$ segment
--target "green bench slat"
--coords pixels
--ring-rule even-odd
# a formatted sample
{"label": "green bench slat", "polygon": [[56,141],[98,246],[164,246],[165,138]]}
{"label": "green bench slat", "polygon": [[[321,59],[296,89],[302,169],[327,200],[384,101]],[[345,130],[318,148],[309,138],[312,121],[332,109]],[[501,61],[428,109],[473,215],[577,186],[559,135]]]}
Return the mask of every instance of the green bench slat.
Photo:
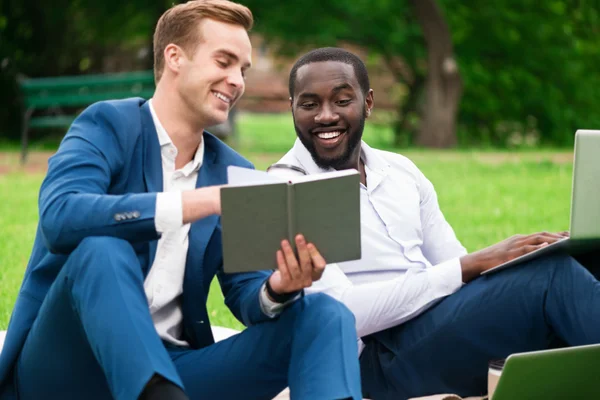
{"label": "green bench slat", "polygon": [[154,85],[154,77],[152,71],[140,71],[135,72],[108,74],[88,75],[61,77],[38,78],[21,80],[20,85],[22,89],[25,93],[37,90],[60,90],[72,88],[78,88],[83,86],[88,87],[100,87],[108,85],[121,84],[129,85],[130,84],[141,84]]}
{"label": "green bench slat", "polygon": [[154,94],[154,88],[150,89],[146,88],[139,90],[124,90],[116,92],[112,91],[81,94],[70,93],[66,94],[49,94],[46,96],[38,96],[26,97],[25,104],[29,107],[39,108],[57,106],[76,106],[89,105],[102,100],[121,99],[131,97],[140,97],[148,99]]}
{"label": "green bench slat", "polygon": [[29,127],[36,128],[63,127],[69,127],[73,121],[77,117],[73,116],[45,116],[43,117],[37,117],[30,119],[29,123]]}
{"label": "green bench slat", "polygon": [[[79,109],[83,108],[99,101],[137,97],[148,99],[153,96],[155,89],[153,71],[140,71],[126,73],[57,77],[25,79],[18,82],[23,95],[25,106],[31,110],[45,110],[63,107],[69,107]],[[29,118],[27,122],[27,128],[68,128],[78,115],[50,115]],[[28,140],[27,129],[22,132],[23,146],[21,156],[22,163],[26,162]],[[27,117],[32,117],[28,112]]]}

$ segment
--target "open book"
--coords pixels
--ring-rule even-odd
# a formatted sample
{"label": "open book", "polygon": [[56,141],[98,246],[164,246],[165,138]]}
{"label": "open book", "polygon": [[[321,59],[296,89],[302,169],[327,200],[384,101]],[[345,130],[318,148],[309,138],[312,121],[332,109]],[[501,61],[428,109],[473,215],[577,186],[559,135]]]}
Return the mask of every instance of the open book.
{"label": "open book", "polygon": [[357,170],[345,170],[297,177],[286,179],[260,171],[230,166],[228,170],[228,186],[221,189],[222,231],[224,271],[228,273],[273,269],[277,268],[276,251],[281,248],[280,244],[283,239],[288,239],[295,250],[295,235],[302,233],[307,241],[313,243],[328,263],[356,260],[361,258],[360,213],[360,176]]}

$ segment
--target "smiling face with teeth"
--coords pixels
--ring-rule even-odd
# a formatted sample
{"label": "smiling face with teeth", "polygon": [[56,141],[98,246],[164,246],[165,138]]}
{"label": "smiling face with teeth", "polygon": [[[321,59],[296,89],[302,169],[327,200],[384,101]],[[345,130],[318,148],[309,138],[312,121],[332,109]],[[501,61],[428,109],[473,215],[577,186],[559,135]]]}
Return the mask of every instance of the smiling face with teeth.
{"label": "smiling face with teeth", "polygon": [[167,66],[171,66],[176,69],[177,76],[176,85],[179,96],[190,116],[196,120],[196,125],[203,128],[225,122],[229,111],[245,90],[245,74],[251,63],[251,44],[246,30],[241,26],[206,18],[201,20],[198,27],[200,40],[191,57],[181,49],[177,59],[171,62],[167,61]]}
{"label": "smiling face with teeth", "polygon": [[373,105],[373,91],[369,90],[365,95],[361,89],[352,65],[337,61],[307,63],[297,70],[295,86],[291,104],[295,129],[299,139],[311,154],[314,161],[322,168],[346,169],[357,168],[360,155],[360,143],[364,127],[365,120]]}

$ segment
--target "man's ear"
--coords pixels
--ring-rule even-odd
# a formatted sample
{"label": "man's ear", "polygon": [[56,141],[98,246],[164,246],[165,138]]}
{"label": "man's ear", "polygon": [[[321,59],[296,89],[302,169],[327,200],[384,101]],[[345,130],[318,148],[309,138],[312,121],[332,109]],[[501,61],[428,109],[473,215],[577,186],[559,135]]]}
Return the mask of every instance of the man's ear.
{"label": "man's ear", "polygon": [[176,45],[171,43],[165,47],[164,53],[165,63],[165,67],[173,72],[178,73],[185,55],[183,51],[180,47]]}
{"label": "man's ear", "polygon": [[365,98],[365,113],[367,118],[370,116],[374,105],[374,93],[372,89],[369,89],[369,90]]}

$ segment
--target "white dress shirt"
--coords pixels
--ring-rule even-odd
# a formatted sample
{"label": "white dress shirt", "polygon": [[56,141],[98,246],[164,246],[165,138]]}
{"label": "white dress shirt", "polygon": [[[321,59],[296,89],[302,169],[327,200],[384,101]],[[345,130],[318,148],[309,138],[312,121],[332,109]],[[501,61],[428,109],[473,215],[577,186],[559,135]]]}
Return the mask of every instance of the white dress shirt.
{"label": "white dress shirt", "polygon": [[[462,285],[462,274],[459,258],[467,253],[441,212],[433,185],[410,160],[400,155],[370,148],[365,142],[361,143],[361,157],[365,165],[367,185],[360,188],[361,208],[361,233],[362,259],[354,261],[327,265],[323,277],[310,288],[305,293],[324,292],[344,303],[355,314],[357,332],[360,337],[398,325],[418,315],[443,298],[459,290]],[[279,162],[299,166],[310,174],[327,172],[317,166],[310,154],[297,139],[295,145]]]}
{"label": "white dress shirt", "polygon": [[[155,260],[144,282],[144,287],[155,328],[162,339],[180,346],[189,346],[186,342],[181,340],[183,319],[181,307],[181,299],[187,254],[189,246],[188,239],[190,224],[183,224],[183,209],[181,192],[195,189],[199,170],[202,165],[205,149],[203,140],[201,141],[193,159],[181,169],[175,169],[175,162],[178,151],[157,116],[150,99],[149,106],[158,137],[161,150],[163,181],[163,192],[157,194],[155,221],[155,229],[162,234],[158,242]],[[259,297],[261,308],[266,315],[272,318],[278,315],[289,302],[282,304],[270,301],[263,286]]]}
{"label": "white dress shirt", "polygon": [[202,140],[192,161],[180,169],[175,170],[175,162],[178,151],[164,128],[158,119],[150,99],[149,105],[151,113],[157,132],[161,150],[163,181],[163,192],[157,194],[155,221],[156,231],[162,234],[158,242],[157,249],[154,261],[144,283],[144,287],[153,321],[156,329],[161,338],[177,345],[187,346],[186,342],[181,340],[182,332],[182,319],[181,300],[187,253],[189,245],[188,238],[190,224],[183,224],[182,191],[191,190],[195,188],[199,170],[202,164],[204,153],[204,141]]}

